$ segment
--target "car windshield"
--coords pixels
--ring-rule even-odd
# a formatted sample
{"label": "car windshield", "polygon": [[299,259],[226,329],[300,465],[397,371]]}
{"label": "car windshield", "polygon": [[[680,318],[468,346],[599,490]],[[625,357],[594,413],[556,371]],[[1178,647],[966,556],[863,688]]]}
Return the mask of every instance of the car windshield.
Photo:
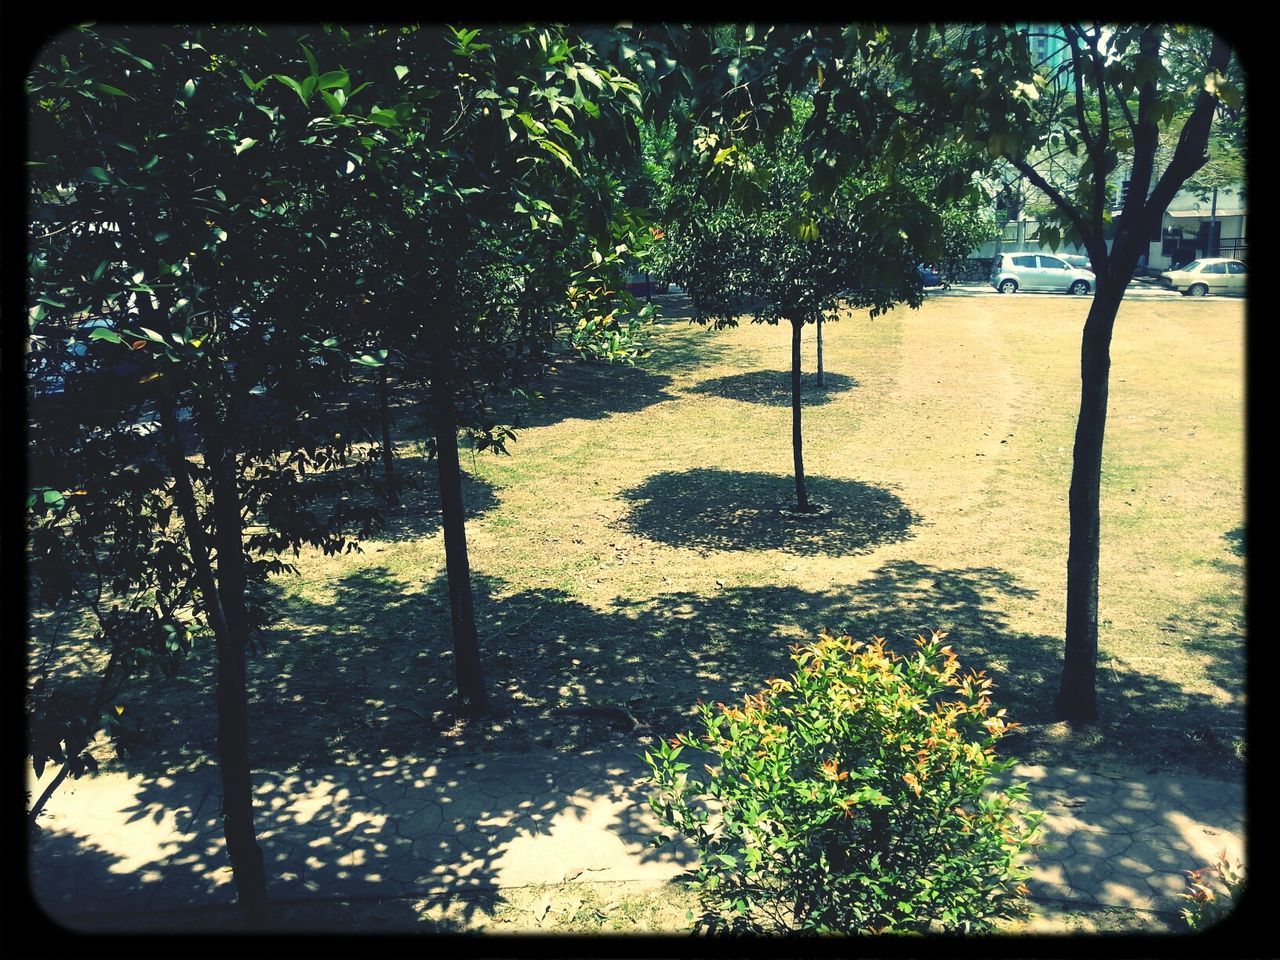
{"label": "car windshield", "polygon": [[1199,270],[1201,266],[1201,261],[1197,260],[1189,263],[1182,268],[1183,271],[1188,272],[1195,272]]}

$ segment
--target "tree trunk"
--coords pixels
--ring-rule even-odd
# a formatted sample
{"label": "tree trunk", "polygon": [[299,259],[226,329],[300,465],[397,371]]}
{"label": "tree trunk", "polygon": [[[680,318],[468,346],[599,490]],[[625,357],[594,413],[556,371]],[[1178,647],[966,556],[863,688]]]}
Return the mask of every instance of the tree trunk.
{"label": "tree trunk", "polygon": [[456,678],[462,714],[469,716],[479,716],[489,711],[478,642],[465,529],[465,521],[457,440],[457,422],[450,403],[446,385],[432,383],[433,411],[450,604]]}
{"label": "tree trunk", "polygon": [[802,447],[801,402],[801,334],[804,322],[792,320],[792,431],[794,472],[798,512],[808,512],[810,507],[805,484]]}
{"label": "tree trunk", "polygon": [[94,699],[85,718],[84,726],[75,737],[67,740],[65,759],[58,773],[28,812],[29,825],[34,828],[40,815],[51,796],[70,773],[71,762],[87,748],[92,738],[100,728],[100,719],[109,694],[117,662],[117,654],[113,651],[109,658]]}
{"label": "tree trunk", "polygon": [[388,399],[387,369],[385,365],[379,368],[378,393],[379,412],[382,440],[382,456],[387,499],[390,504],[395,505],[399,500],[394,469],[394,460],[390,434],[391,422]]}
{"label": "tree trunk", "polygon": [[206,464],[212,473],[213,512],[215,520],[214,534],[217,559],[217,583],[223,610],[231,635],[246,647],[257,650],[246,603],[247,577],[244,558],[242,514],[238,486],[237,454],[227,439],[236,436],[238,412],[232,395],[226,398],[225,416],[220,421],[212,407],[201,411],[201,431],[205,442]]}
{"label": "tree trunk", "polygon": [[[201,425],[205,443],[205,455],[212,472],[212,486],[221,586],[215,581],[177,430],[176,412],[171,397],[164,398],[168,455],[175,480],[175,495],[186,529],[199,587],[214,634],[217,663],[218,758],[223,791],[223,815],[224,833],[242,914],[247,928],[258,929],[265,923],[267,906],[266,880],[262,855],[255,836],[252,806],[252,789],[248,751],[249,729],[245,660],[247,620],[237,626],[227,614],[226,584],[237,582],[231,568],[238,564],[243,577],[240,512],[234,452],[227,448],[223,427],[212,410],[204,410]],[[223,570],[223,562],[232,555],[236,559]]]}
{"label": "tree trunk", "polygon": [[1096,691],[1096,666],[1098,642],[1098,599],[1100,536],[1100,489],[1103,443],[1108,400],[1109,350],[1113,325],[1124,291],[1123,281],[1109,280],[1099,285],[1084,328],[1081,358],[1082,393],[1073,454],[1073,466],[1069,497],[1069,543],[1067,588],[1065,655],[1061,684],[1055,703],[1058,713],[1074,726],[1096,722],[1098,714]]}
{"label": "tree trunk", "polygon": [[825,384],[823,350],[823,320],[820,315],[816,322],[817,367],[817,385],[819,389],[825,389]]}

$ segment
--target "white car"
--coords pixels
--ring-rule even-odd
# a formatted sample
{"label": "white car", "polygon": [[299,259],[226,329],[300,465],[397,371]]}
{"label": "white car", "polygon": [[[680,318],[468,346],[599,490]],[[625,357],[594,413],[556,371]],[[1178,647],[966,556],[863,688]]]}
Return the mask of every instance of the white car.
{"label": "white car", "polygon": [[1073,267],[1060,257],[1046,254],[1026,253],[1006,253],[995,256],[990,277],[991,285],[1002,294],[1012,294],[1020,290],[1041,290],[1083,296],[1091,293],[1095,289],[1096,279],[1092,271]]}
{"label": "white car", "polygon": [[1192,262],[1179,269],[1166,271],[1160,275],[1160,282],[1169,289],[1181,291],[1184,296],[1203,296],[1209,293],[1244,295],[1247,273],[1246,266],[1242,261],[1224,258],[1203,258]]}

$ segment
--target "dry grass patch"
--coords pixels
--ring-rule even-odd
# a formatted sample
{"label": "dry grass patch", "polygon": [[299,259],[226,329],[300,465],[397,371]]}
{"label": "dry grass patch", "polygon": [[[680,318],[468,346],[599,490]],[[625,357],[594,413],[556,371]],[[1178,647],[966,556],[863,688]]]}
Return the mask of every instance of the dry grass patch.
{"label": "dry grass patch", "polygon": [[[574,712],[585,705],[624,708],[656,734],[682,727],[695,700],[738,697],[788,667],[787,645],[823,626],[906,641],[925,628],[947,629],[964,663],[993,673],[999,701],[1030,730],[1013,748],[1032,761],[1075,765],[1120,760],[1222,774],[1243,731],[1243,304],[1229,301],[1135,301],[1123,305],[1115,335],[1103,499],[1101,725],[1081,735],[1052,724],[1049,708],[1061,663],[1069,477],[1084,300],[1030,297],[942,298],[871,321],[851,315],[825,328],[830,391],[806,384],[805,449],[813,496],[830,510],[817,520],[779,513],[792,499],[789,409],[776,401],[789,367],[788,331],[751,325],[717,333],[674,321],[656,331],[651,362],[636,370],[565,364],[548,379],[543,402],[509,410],[525,422],[510,457],[464,456],[478,621],[496,715],[480,724],[453,721],[449,614],[432,467],[417,459],[402,464],[423,481],[389,517],[387,531],[358,555],[300,557],[300,576],[271,582],[264,653],[251,662],[255,763],[265,766],[305,765],[462,749],[578,748],[637,735],[607,713]],[[136,764],[195,762],[214,748],[210,677],[203,653],[175,684],[148,686],[135,696],[152,736]],[[416,418],[401,410],[402,450],[417,450]],[[805,364],[811,372],[815,345],[807,335]]]}

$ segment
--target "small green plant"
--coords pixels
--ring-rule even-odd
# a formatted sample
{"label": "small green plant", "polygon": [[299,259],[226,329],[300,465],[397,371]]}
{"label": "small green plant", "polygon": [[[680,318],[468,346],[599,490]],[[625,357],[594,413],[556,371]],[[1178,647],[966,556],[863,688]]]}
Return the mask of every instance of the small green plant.
{"label": "small green plant", "polygon": [[[704,911],[695,928],[710,932],[976,932],[990,930],[996,920],[1026,915],[1025,858],[1036,839],[1042,814],[1029,810],[1025,784],[999,789],[996,776],[1013,762],[996,760],[995,743],[1016,726],[991,709],[990,682],[981,672],[961,676],[957,658],[937,631],[931,639],[917,638],[917,653],[901,658],[876,637],[869,644],[823,634],[816,642],[792,648],[797,672],[746,698],[743,707],[702,705],[703,736],[684,734],[646,754],[657,790],[650,803],[663,824],[693,841],[702,856],[693,881]],[[720,763],[706,766],[707,780],[692,779],[684,750],[707,750]]]}
{"label": "small green plant", "polygon": [[1180,896],[1189,903],[1180,911],[1189,929],[1199,931],[1216,924],[1232,911],[1237,894],[1245,884],[1243,863],[1230,861],[1224,849],[1218,853],[1215,863],[1197,870],[1186,871],[1188,890]]}

